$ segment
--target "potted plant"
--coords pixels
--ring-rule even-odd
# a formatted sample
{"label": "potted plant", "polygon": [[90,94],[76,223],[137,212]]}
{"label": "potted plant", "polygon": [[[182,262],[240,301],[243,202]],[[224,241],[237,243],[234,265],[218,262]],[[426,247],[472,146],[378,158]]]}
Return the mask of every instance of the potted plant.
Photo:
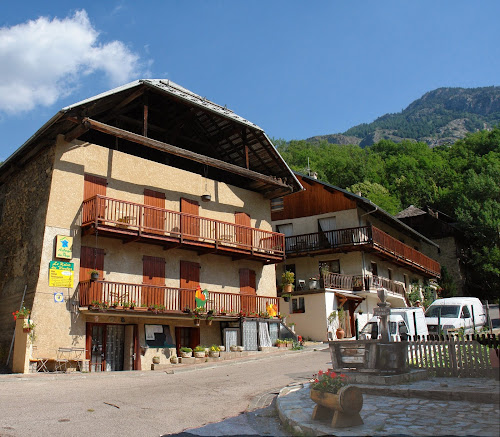
{"label": "potted plant", "polygon": [[291,297],[292,297],[292,294],[288,293],[283,293],[285,294],[281,294],[281,296],[284,300],[285,302],[289,302]]}
{"label": "potted plant", "polygon": [[332,326],[334,322],[337,318],[338,319],[339,325],[336,331],[336,335],[338,339],[342,339],[344,337],[345,333],[343,326],[345,321],[346,315],[345,311],[343,307],[338,307],[337,311],[332,311],[328,317],[328,323]]}
{"label": "potted plant", "polygon": [[130,302],[126,301],[124,302],[123,303],[123,309],[125,309],[125,310],[130,308],[130,304],[131,306]]}
{"label": "potted plant", "polygon": [[282,285],[284,293],[289,294],[292,292],[295,279],[295,275],[293,272],[289,271],[285,271],[282,275]]}
{"label": "potted plant", "polygon": [[205,347],[201,345],[199,345],[195,347],[194,352],[194,357],[197,358],[204,358],[206,354]]}
{"label": "potted plant", "polygon": [[31,333],[31,332],[34,328],[36,326],[34,322],[32,320],[28,319],[24,319],[23,324],[23,332],[26,333]]}
{"label": "potted plant", "polygon": [[318,286],[318,277],[313,277],[309,278],[309,289],[316,289]]}
{"label": "potted plant", "polygon": [[99,279],[99,271],[95,270],[91,270],[90,275],[91,281],[94,281]]}
{"label": "potted plant", "polygon": [[230,350],[231,352],[235,352],[237,351],[237,347],[239,346],[236,345],[232,345],[230,346]]}
{"label": "potted plant", "polygon": [[329,272],[329,270],[328,266],[324,265],[322,265],[320,269],[320,286],[321,288],[325,288],[325,281]]}
{"label": "potted plant", "polygon": [[206,319],[207,321],[207,325],[210,326],[212,325],[213,320],[213,316],[209,315],[208,314]]}
{"label": "potted plant", "polygon": [[30,314],[30,310],[29,310],[23,306],[21,309],[12,313],[14,320],[28,318]]}
{"label": "potted plant", "polygon": [[187,347],[181,347],[180,349],[181,357],[183,358],[187,358],[192,357],[192,353],[193,351],[191,348]]}
{"label": "potted plant", "polygon": [[209,352],[209,356],[212,357],[219,357],[220,353],[220,347],[216,345],[212,345],[210,348]]}
{"label": "potted plant", "polygon": [[160,357],[158,356],[154,356],[152,359],[153,364],[160,364]]}
{"label": "potted plant", "polygon": [[345,374],[338,374],[330,370],[324,372],[320,370],[317,375],[314,375],[314,379],[310,386],[310,397],[317,405],[313,413],[312,420],[321,419],[330,409],[335,411],[331,424],[332,427],[347,427],[361,425],[363,421],[359,413],[363,405],[363,398],[361,390],[357,387],[349,384],[348,379]]}

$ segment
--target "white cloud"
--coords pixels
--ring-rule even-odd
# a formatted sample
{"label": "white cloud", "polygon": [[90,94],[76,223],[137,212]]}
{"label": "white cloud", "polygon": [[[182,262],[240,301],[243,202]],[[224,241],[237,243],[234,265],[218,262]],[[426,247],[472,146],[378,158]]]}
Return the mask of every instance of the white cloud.
{"label": "white cloud", "polygon": [[132,52],[120,40],[102,44],[98,41],[99,33],[91,24],[85,10],[75,12],[73,16],[62,19],[41,17],[36,20],[9,27],[0,28],[0,111],[7,113],[15,113],[32,110],[39,105],[48,106],[54,103],[60,98],[71,94],[78,86],[83,77],[98,71],[103,71],[112,86],[120,85],[141,75],[139,56]]}

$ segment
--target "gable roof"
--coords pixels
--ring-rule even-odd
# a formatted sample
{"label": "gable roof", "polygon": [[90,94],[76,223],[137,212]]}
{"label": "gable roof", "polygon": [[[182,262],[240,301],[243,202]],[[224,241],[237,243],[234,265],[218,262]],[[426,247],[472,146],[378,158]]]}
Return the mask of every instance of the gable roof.
{"label": "gable roof", "polygon": [[417,207],[413,206],[415,205],[410,205],[409,207],[401,211],[395,215],[393,216],[396,218],[402,218],[413,217],[426,214],[426,212]]}
{"label": "gable roof", "polygon": [[263,130],[258,126],[233,112],[170,81],[159,79],[145,79],[134,81],[63,108],[46,123],[0,166],[0,181],[44,147],[53,143],[58,134],[64,134],[68,141],[75,139],[91,142],[111,148],[115,147],[115,137],[120,138],[122,151],[164,162],[166,154],[176,166],[204,174],[210,166],[209,177],[266,194],[269,198],[289,194],[303,188]]}
{"label": "gable roof", "polygon": [[348,198],[356,202],[357,206],[372,214],[384,222],[396,228],[418,240],[422,240],[431,245],[438,247],[440,246],[438,245],[397,218],[384,210],[370,200],[341,188],[327,183],[310,176],[297,172],[293,172],[297,175],[311,183],[317,183],[324,186],[342,193]]}

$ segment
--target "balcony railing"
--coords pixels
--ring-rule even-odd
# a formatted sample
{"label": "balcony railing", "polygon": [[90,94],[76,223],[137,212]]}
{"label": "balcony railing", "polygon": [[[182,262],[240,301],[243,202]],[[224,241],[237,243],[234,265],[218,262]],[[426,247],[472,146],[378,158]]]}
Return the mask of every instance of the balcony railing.
{"label": "balcony railing", "polygon": [[[116,302],[120,306],[127,302],[135,302],[136,308],[158,305],[164,307],[164,312],[181,314],[186,307],[192,310],[196,308],[195,301],[195,290],[169,287],[106,281],[89,281],[79,282],[79,300],[80,306],[88,306],[95,302],[112,304]],[[225,312],[229,313],[250,312],[265,312],[268,305],[276,305],[279,312],[279,297],[248,295],[209,291],[206,306],[207,311],[212,310],[217,313]]]}
{"label": "balcony railing", "polygon": [[406,300],[405,286],[401,283],[385,278],[373,275],[345,275],[333,273],[327,273],[324,280],[324,284],[325,288],[329,288],[353,291],[366,291],[375,290],[379,288],[384,288],[391,292],[403,296]]}
{"label": "balcony railing", "polygon": [[273,262],[281,262],[284,257],[284,235],[282,234],[217,220],[111,198],[98,195],[84,201],[82,207],[82,227],[94,227],[109,234],[133,240],[156,242],[166,245],[171,244],[186,246],[190,246],[199,251],[203,250],[243,257],[248,257]]}
{"label": "balcony railing", "polygon": [[440,276],[440,264],[436,261],[373,226],[363,226],[365,227],[348,228],[286,237],[285,244],[287,257],[292,257],[301,256],[310,253],[319,253],[331,251],[343,251],[362,250],[366,248],[377,251],[378,253],[406,266],[431,275],[436,276]]}

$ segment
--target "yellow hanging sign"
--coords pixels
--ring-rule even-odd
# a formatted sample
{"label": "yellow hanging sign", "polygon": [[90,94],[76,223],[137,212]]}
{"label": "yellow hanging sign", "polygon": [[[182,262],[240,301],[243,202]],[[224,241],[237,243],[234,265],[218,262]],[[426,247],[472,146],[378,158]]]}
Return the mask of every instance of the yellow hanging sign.
{"label": "yellow hanging sign", "polygon": [[51,261],[49,267],[49,286],[54,287],[59,287],[72,288],[74,279],[74,264],[66,262],[58,261]]}
{"label": "yellow hanging sign", "polygon": [[68,259],[72,259],[72,255],[73,237],[66,236],[62,235],[56,235],[56,250],[55,257],[58,258]]}

